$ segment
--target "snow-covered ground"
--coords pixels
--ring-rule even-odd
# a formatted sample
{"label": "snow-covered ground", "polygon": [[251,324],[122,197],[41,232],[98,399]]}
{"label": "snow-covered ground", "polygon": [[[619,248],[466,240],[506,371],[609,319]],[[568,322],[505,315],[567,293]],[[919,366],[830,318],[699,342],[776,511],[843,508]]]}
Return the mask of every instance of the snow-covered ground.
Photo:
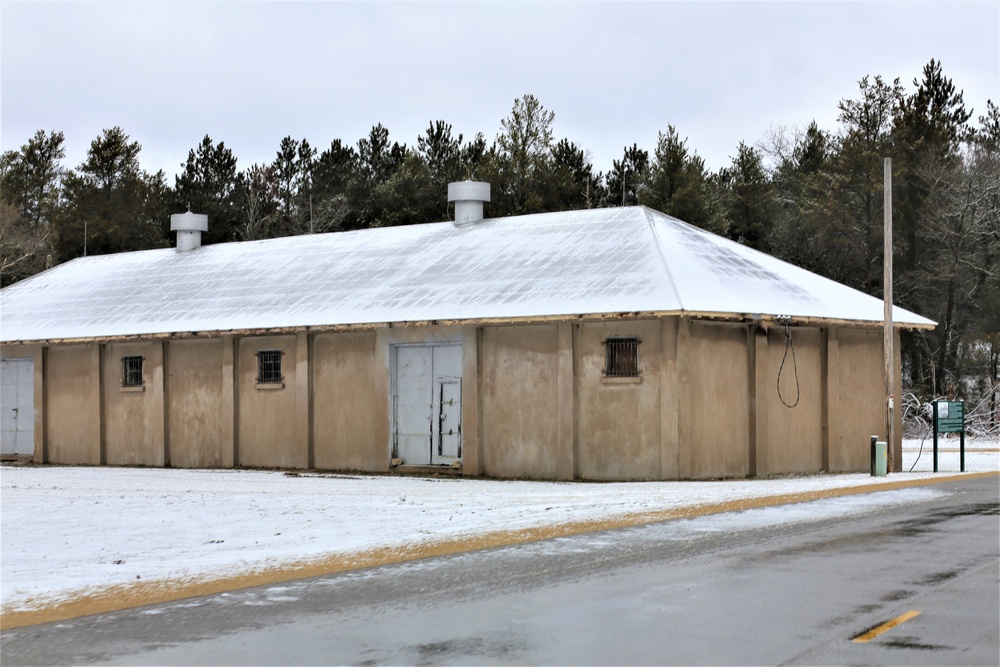
{"label": "snow-covered ground", "polygon": [[[932,478],[932,444],[927,441],[914,471],[877,479],[864,474],[795,476],[772,479],[695,482],[573,483],[350,475],[292,474],[264,471],[2,466],[0,506],[0,601],[4,613],[39,608],[113,586],[124,586],[141,581],[200,581],[381,549],[408,549],[502,531],[514,531],[565,524],[609,521],[632,515],[652,515],[731,502],[868,485]],[[969,472],[1000,471],[1000,442],[967,441],[966,467]],[[819,517],[835,512],[861,511],[865,503],[823,502],[804,504],[782,514],[789,522]],[[958,471],[958,442],[945,441],[938,461],[941,472]],[[904,471],[916,461],[920,441],[904,442]],[[911,489],[884,494],[902,503],[927,490]]]}
{"label": "snow-covered ground", "polygon": [[[1000,441],[992,440],[974,440],[967,438],[966,443],[965,469],[972,472],[998,469],[997,464],[1000,459]],[[903,471],[908,471],[912,468],[914,472],[933,471],[933,439],[929,437],[925,439],[905,439],[903,445]],[[947,437],[939,436],[938,472],[955,472],[960,470],[960,441],[958,437]]]}

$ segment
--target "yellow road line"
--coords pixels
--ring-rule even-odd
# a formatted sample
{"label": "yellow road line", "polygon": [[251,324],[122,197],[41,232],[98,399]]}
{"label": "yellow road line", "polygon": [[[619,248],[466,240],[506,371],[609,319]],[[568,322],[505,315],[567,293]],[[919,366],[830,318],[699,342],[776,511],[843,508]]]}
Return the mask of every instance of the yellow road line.
{"label": "yellow road line", "polygon": [[852,642],[863,643],[868,642],[889,630],[913,618],[921,613],[920,611],[910,611],[880,625],[865,633],[854,638]]}

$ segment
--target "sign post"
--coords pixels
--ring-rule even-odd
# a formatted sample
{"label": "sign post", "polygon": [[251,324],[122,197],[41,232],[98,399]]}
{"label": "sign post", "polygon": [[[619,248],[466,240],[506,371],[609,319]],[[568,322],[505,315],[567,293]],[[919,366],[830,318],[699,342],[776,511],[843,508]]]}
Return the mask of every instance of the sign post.
{"label": "sign post", "polygon": [[933,463],[933,471],[938,473],[938,435],[946,433],[960,433],[960,471],[965,473],[965,439],[964,416],[964,401],[933,401],[933,436],[934,440]]}

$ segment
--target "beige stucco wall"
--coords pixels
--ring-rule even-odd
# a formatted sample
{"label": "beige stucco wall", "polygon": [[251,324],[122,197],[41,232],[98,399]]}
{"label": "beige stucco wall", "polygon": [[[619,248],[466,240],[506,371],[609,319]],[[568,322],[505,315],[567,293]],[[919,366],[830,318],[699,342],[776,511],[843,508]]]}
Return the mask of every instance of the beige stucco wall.
{"label": "beige stucco wall", "polygon": [[559,420],[559,324],[548,325],[483,327],[480,343],[480,431],[483,474],[504,477],[572,478],[572,438],[564,438],[560,443]]}
{"label": "beige stucco wall", "polygon": [[[767,331],[767,353],[765,361],[763,383],[767,408],[767,432],[758,436],[758,460],[766,465],[764,470],[758,469],[758,475],[806,472],[817,472],[823,468],[823,434],[822,430],[823,394],[821,334],[817,328],[791,327],[791,347],[787,346],[784,328],[778,327]],[[781,393],[779,398],[778,389],[779,370]],[[796,407],[788,408],[782,400]],[[766,458],[761,452],[766,448]]]}
{"label": "beige stucco wall", "polygon": [[882,434],[885,430],[882,404],[883,376],[882,333],[878,331],[841,328],[831,331],[831,341],[835,340],[837,363],[837,385],[830,390],[831,411],[830,426],[830,472],[856,472],[868,470],[870,462],[870,436]]}
{"label": "beige stucco wall", "polygon": [[347,469],[372,471],[386,470],[388,463],[389,451],[379,439],[377,425],[386,419],[385,398],[377,393],[375,374],[388,372],[386,368],[377,368],[375,348],[377,335],[372,331],[359,333],[327,334],[316,336],[313,342],[314,467],[321,469]]}
{"label": "beige stucco wall", "polygon": [[5,359],[24,358],[30,358],[34,357],[35,351],[38,347],[31,345],[0,345],[0,357]]}
{"label": "beige stucco wall", "polygon": [[678,341],[678,360],[682,391],[679,398],[679,474],[681,478],[737,477],[749,475],[748,424],[749,397],[748,376],[747,326],[696,322],[688,323],[682,318]]}
{"label": "beige stucco wall", "polygon": [[479,476],[483,474],[480,444],[480,358],[480,348],[481,330],[472,324],[461,327],[461,338],[463,355],[462,364],[463,387],[462,392],[462,443],[463,449],[462,454],[463,474],[470,476]]}
{"label": "beige stucco wall", "polygon": [[[576,377],[578,460],[579,477],[586,479],[659,479],[661,475],[660,458],[660,393],[661,325],[659,320],[581,324],[578,328],[576,340]],[[640,376],[636,378],[604,378],[606,355],[604,340],[610,336],[637,336],[640,340],[638,356]]]}
{"label": "beige stucco wall", "polygon": [[168,453],[170,466],[186,468],[210,468],[231,465],[232,431],[231,423],[227,431],[227,413],[231,422],[231,398],[228,412],[224,392],[224,343],[222,339],[173,341],[168,344],[166,356],[167,374]]}
{"label": "beige stucco wall", "polygon": [[45,462],[97,465],[103,463],[101,449],[101,433],[100,346],[96,344],[52,347],[47,351],[45,369],[45,423],[46,439],[44,455]]}
{"label": "beige stucco wall", "polygon": [[[105,345],[103,359],[104,432],[105,436],[106,463],[112,465],[162,466],[164,462],[164,415],[162,342],[113,343]],[[143,386],[135,388],[122,387],[122,357],[140,354],[143,358]]]}
{"label": "beige stucco wall", "polygon": [[[35,347],[5,346],[4,356],[34,356],[36,377],[36,458],[59,463],[162,465],[185,467],[247,466],[388,471],[391,451],[391,351],[394,344],[463,343],[463,468],[464,474],[559,479],[658,479],[732,477],[826,470],[867,471],[869,434],[883,433],[881,331],[845,328],[794,327],[795,361],[787,357],[782,375],[782,396],[794,398],[796,366],[801,396],[795,409],[783,406],[775,388],[785,346],[783,328],[669,317],[658,320],[553,323],[528,325],[387,327],[360,332]],[[603,379],[605,337],[639,335],[640,382]],[[283,350],[283,388],[256,387],[257,350]],[[142,392],[121,391],[121,356],[143,354],[145,382]]]}
{"label": "beige stucco wall", "polygon": [[[253,467],[306,468],[309,462],[308,441],[308,414],[307,410],[308,394],[301,396],[300,382],[307,382],[306,352],[298,339],[305,339],[305,334],[295,335],[250,337],[238,339],[237,387],[238,395],[237,407],[238,435],[236,449],[237,465]],[[283,384],[279,385],[257,385],[257,352],[266,349],[279,349],[283,352],[282,363]]]}

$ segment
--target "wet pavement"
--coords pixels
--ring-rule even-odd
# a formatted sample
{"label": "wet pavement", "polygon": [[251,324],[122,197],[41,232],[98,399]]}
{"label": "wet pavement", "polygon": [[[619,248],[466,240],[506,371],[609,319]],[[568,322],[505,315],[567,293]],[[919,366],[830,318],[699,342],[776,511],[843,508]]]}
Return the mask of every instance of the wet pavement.
{"label": "wet pavement", "polygon": [[[0,660],[5,664],[778,664],[995,665],[1000,654],[1000,476],[938,484],[931,490],[890,491],[812,503],[813,519],[803,505],[768,508],[569,537],[376,568],[7,631],[0,636]],[[911,610],[921,613],[863,644],[850,640]],[[906,504],[886,504],[881,500],[909,492]]]}

